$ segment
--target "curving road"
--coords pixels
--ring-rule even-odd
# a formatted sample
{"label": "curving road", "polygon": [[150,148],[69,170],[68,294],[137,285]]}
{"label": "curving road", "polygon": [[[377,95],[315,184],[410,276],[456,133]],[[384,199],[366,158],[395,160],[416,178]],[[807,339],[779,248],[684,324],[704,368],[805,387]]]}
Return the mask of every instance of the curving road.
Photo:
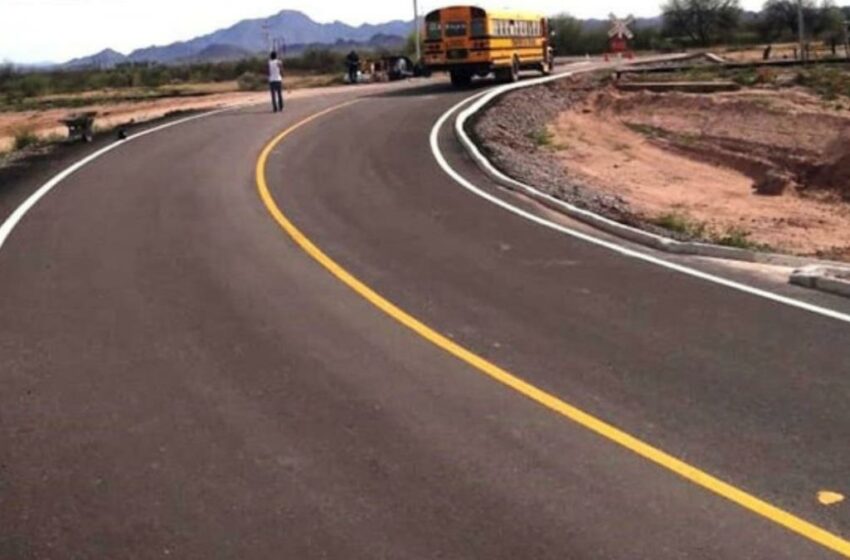
{"label": "curving road", "polygon": [[[432,126],[445,112],[469,95],[438,82],[297,99],[278,117],[259,107],[221,113],[153,133],[114,150],[74,173],[25,216],[0,253],[0,558],[317,558],[800,559],[833,557],[850,535],[850,505],[822,506],[815,497],[822,489],[850,494],[850,325],[622,255],[536,225],[465,191],[439,167],[428,141]],[[281,228],[259,196],[254,169],[260,152],[282,131],[329,108],[275,144],[262,171],[275,207],[316,247],[364,284],[454,343],[546,392],[810,525],[798,531],[724,497],[546,408],[406,328],[326,270]],[[496,190],[470,162],[447,126],[439,134],[440,148],[455,171],[505,200],[536,212],[544,212]],[[6,214],[38,185],[23,182],[1,194]],[[784,293],[846,312],[843,302],[783,288]]]}

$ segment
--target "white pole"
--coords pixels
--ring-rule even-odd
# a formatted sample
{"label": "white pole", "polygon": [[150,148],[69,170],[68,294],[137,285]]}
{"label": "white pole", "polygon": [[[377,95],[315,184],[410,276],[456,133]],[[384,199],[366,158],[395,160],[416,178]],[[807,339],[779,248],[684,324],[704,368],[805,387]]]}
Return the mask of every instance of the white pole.
{"label": "white pole", "polygon": [[418,0],[413,0],[414,12],[415,41],[416,45],[416,65],[421,61],[421,39],[420,34],[421,32],[419,22]]}
{"label": "white pole", "polygon": [[798,27],[799,33],[800,55],[800,59],[804,62],[807,58],[807,54],[805,48],[805,28],[804,21],[803,0],[798,0],[797,4],[798,10]]}
{"label": "white pole", "polygon": [[845,47],[845,53],[847,58],[850,58],[850,20],[844,20],[844,31],[843,36]]}

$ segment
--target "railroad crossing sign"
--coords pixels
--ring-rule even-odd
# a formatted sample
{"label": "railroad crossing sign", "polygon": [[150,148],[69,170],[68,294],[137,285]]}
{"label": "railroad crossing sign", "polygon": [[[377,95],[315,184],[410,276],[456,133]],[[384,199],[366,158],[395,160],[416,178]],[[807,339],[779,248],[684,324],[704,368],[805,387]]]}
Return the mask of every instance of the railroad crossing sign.
{"label": "railroad crossing sign", "polygon": [[611,53],[620,54],[630,52],[628,42],[635,37],[630,27],[635,21],[634,17],[630,15],[624,19],[618,18],[615,14],[610,14],[609,18],[611,23],[611,27],[608,33],[609,37],[609,45]]}
{"label": "railroad crossing sign", "polygon": [[629,26],[635,23],[635,19],[631,14],[624,19],[621,19],[612,13],[609,17],[611,23],[611,27],[608,34],[610,39],[632,40],[635,37]]}

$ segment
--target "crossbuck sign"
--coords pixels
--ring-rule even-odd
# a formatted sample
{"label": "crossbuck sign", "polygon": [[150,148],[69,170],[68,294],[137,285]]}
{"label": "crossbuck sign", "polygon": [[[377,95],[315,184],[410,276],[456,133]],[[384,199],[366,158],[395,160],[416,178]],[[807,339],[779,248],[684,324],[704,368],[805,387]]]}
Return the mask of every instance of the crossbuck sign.
{"label": "crossbuck sign", "polygon": [[634,38],[634,35],[629,26],[635,23],[635,19],[631,15],[623,19],[619,18],[613,14],[609,14],[609,18],[611,23],[611,27],[608,34],[610,39],[630,40]]}

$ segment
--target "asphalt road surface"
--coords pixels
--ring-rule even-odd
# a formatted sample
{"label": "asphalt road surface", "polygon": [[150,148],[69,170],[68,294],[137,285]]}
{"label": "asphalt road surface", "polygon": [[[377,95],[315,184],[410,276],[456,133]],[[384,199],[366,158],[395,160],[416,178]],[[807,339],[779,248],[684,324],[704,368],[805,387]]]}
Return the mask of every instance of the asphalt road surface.
{"label": "asphalt road surface", "polygon": [[[658,465],[490,378],[387,315],[322,267],[278,225],[259,195],[254,171],[259,154],[278,133],[312,115],[356,98],[357,102],[324,114],[293,131],[270,152],[264,175],[277,207],[325,254],[382,296],[457,344],[613,426],[841,539],[850,537],[850,508],[846,502],[826,508],[815,499],[821,489],[850,494],[850,325],[629,258],[538,226],[466,192],[439,167],[428,144],[431,127],[444,112],[473,92],[455,92],[439,82],[297,99],[279,116],[261,106],[221,113],[136,139],[80,169],[41,201],[21,222],[0,252],[0,558],[577,559],[802,559],[835,557],[836,552]],[[447,127],[439,143],[455,170],[486,188],[494,188],[467,159]]]}

